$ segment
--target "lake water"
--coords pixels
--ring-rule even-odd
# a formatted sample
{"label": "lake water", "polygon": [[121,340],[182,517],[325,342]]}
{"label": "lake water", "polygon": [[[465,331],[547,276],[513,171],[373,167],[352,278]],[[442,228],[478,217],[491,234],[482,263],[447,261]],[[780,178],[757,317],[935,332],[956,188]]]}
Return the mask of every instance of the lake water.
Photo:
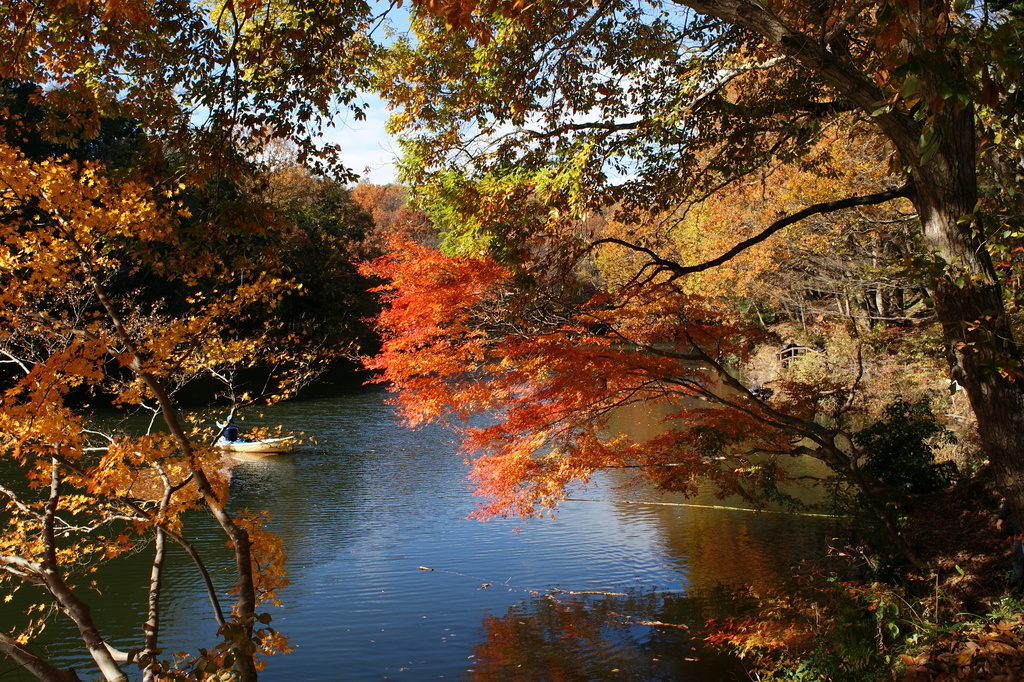
{"label": "lake water", "polygon": [[[315,436],[319,446],[290,454],[237,463],[232,474],[231,507],[270,510],[273,530],[285,540],[291,585],[280,593],[281,607],[271,609],[274,627],[288,635],[295,651],[269,659],[261,680],[748,680],[736,661],[699,648],[696,633],[707,618],[729,613],[729,595],[738,588],[777,589],[787,582],[792,562],[821,553],[832,525],[825,519],[677,505],[724,503],[710,496],[690,501],[642,488],[617,488],[626,479],[613,471],[563,505],[554,519],[473,521],[466,518],[475,505],[453,434],[437,427],[411,431],[400,427],[384,393],[370,392],[276,406],[263,420],[251,419],[242,424],[276,424]],[[144,552],[97,575],[103,593],[94,612],[102,630],[119,649],[136,646],[144,606],[148,556]],[[183,555],[175,552],[164,600],[163,643],[167,652],[194,650],[212,642],[215,629],[203,591]],[[226,590],[231,585],[230,560],[222,538],[203,515],[195,515],[191,532]],[[65,651],[74,633],[60,621],[46,631],[59,662],[78,666],[84,680],[94,676],[83,651]],[[29,679],[9,661],[0,660],[0,681]],[[14,607],[0,603],[0,626],[14,622]]]}

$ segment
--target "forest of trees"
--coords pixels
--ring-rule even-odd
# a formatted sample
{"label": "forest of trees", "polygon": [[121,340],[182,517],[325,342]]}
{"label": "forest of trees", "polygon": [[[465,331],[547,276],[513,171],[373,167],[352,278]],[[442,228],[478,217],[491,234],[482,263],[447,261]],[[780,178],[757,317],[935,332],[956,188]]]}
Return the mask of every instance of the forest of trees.
{"label": "forest of trees", "polygon": [[[281,548],[258,512],[230,513],[215,431],[178,402],[199,381],[232,412],[290,398],[330,367],[358,357],[397,397],[409,425],[438,421],[458,429],[481,503],[476,516],[543,514],[599,470],[622,466],[664,490],[691,492],[709,482],[758,504],[794,502],[783,492],[794,456],[825,462],[836,498],[865,511],[885,533],[876,548],[923,572],[929,561],[903,531],[909,503],[950,483],[933,464],[948,459],[965,475],[986,470],[1017,518],[1024,518],[1024,368],[1020,344],[1023,236],[1021,94],[1024,8],[1002,1],[837,0],[831,3],[677,0],[671,2],[455,0],[414,1],[407,31],[386,31],[400,3],[120,1],[89,4],[8,2],[0,18],[0,174],[0,496],[4,501],[0,588],[34,594],[24,629],[0,633],[0,651],[43,680],[78,679],[38,655],[31,644],[53,607],[74,623],[104,680],[203,678],[223,674],[254,681],[263,656],[288,649],[262,608],[287,581]],[[90,615],[87,568],[140,550],[151,554],[150,605],[136,650],[113,651]],[[182,546],[207,585],[221,640],[180,659],[160,656],[161,587],[166,543]],[[394,106],[390,127],[402,142],[402,186],[357,183],[341,149],[320,142],[321,129],[342,111],[364,117],[361,93],[372,90]],[[182,532],[182,515],[197,508],[213,517],[233,550],[234,604],[222,607],[202,559]],[[605,428],[614,409],[655,400],[671,406],[673,427],[654,439],[634,442]],[[90,419],[90,404],[112,405],[152,415],[145,434],[101,429]]]}

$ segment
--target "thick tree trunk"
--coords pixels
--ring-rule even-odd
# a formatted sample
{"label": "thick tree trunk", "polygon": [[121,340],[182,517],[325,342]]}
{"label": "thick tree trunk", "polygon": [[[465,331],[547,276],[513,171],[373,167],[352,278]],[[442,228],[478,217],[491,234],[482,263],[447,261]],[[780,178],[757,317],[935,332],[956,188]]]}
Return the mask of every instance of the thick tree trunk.
{"label": "thick tree trunk", "polygon": [[954,379],[964,387],[977,420],[979,433],[985,453],[989,459],[996,484],[1009,501],[1016,518],[1024,520],[1024,380],[1019,375],[1019,350],[1014,343],[1001,310],[1001,295],[997,286],[959,288],[949,281],[940,281],[933,293],[938,314],[943,325],[948,357]]}
{"label": "thick tree trunk", "polygon": [[1008,500],[1017,519],[1024,519],[1024,378],[1021,374],[1021,352],[1016,343],[1003,304],[1002,287],[972,215],[977,201],[977,184],[973,109],[966,107],[962,111],[939,114],[936,118],[943,131],[945,142],[930,162],[916,169],[914,175],[917,194],[913,200],[920,217],[925,249],[943,260],[937,264],[929,287],[942,327],[952,377],[964,387],[976,417],[982,444],[991,464],[996,483]]}
{"label": "thick tree trunk", "polygon": [[954,268],[948,275],[936,278],[931,288],[937,314],[941,321],[952,378],[964,387],[977,420],[980,438],[991,465],[996,484],[1009,501],[1016,518],[1024,519],[1024,379],[1021,375],[1021,354],[1008,323],[1002,300],[1002,291],[987,253],[971,231],[971,223],[956,223],[955,212],[947,207],[939,207],[930,215],[921,211],[926,245],[935,246],[939,240],[948,240],[955,230],[963,244],[973,247],[964,249],[952,262]]}

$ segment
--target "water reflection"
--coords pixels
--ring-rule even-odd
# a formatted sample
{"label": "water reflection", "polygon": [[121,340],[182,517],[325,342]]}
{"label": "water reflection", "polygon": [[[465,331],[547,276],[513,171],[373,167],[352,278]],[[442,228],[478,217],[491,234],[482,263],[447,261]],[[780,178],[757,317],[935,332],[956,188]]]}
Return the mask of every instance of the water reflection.
{"label": "water reflection", "polygon": [[[709,590],[723,585],[749,587],[760,593],[784,590],[791,585],[790,567],[806,555],[807,548],[823,548],[836,522],[818,514],[823,492],[813,481],[832,475],[827,466],[819,460],[802,456],[785,458],[784,467],[800,482],[779,487],[785,494],[805,505],[802,511],[786,509],[777,504],[768,504],[762,511],[737,495],[722,496],[716,489],[705,487],[694,497],[659,491],[647,486],[632,486],[633,474],[625,471],[609,471],[605,478],[609,503],[624,517],[657,534],[669,560],[673,561],[687,576],[691,589]],[[670,426],[663,420],[676,409],[666,403],[630,405],[615,413],[610,421],[610,429],[624,433],[641,442],[664,432]]]}
{"label": "water reflection", "polygon": [[[713,600],[649,591],[631,590],[627,593],[600,595],[557,594],[535,595],[510,607],[503,616],[486,616],[480,630],[484,639],[473,648],[473,665],[466,678],[475,682],[507,680],[717,680],[747,679],[737,661],[705,648],[690,633],[699,630],[704,620],[722,613]],[[717,599],[719,607],[732,601]]]}
{"label": "water reflection", "polygon": [[[820,551],[828,526],[815,519],[636,503],[687,502],[644,488],[619,488],[628,478],[618,471],[602,475],[588,495],[603,502],[567,502],[553,520],[476,522],[465,518],[476,504],[466,487],[466,470],[451,433],[436,427],[413,431],[402,428],[381,394],[370,393],[276,406],[263,421],[315,436],[320,445],[290,454],[237,462],[233,471],[230,504],[236,509],[269,509],[272,529],[285,540],[291,585],[279,593],[283,606],[272,610],[274,627],[289,635],[295,653],[269,659],[263,680],[465,679],[476,680],[724,679],[730,663],[694,649],[693,633],[707,617],[725,614],[729,600],[709,598],[752,584],[779,584],[787,578],[789,563]],[[148,549],[96,574],[105,596],[97,602],[96,617],[116,647],[127,649],[138,643],[144,594]],[[163,645],[172,652],[210,645],[214,629],[203,589],[185,557],[178,551],[171,558]],[[205,514],[195,514],[187,523],[226,600],[231,586],[231,561],[222,536]],[[66,649],[74,633],[62,622],[48,631],[60,663],[85,666],[85,654]],[[29,680],[0,661],[0,680]],[[6,629],[16,622],[13,610],[0,609],[0,627]],[[639,414],[629,417],[634,426],[656,420]],[[690,629],[648,623],[686,624]]]}

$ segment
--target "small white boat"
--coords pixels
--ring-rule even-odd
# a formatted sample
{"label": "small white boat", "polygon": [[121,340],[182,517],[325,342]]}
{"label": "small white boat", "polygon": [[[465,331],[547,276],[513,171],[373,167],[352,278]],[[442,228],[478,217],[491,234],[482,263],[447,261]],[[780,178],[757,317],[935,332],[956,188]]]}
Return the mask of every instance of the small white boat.
{"label": "small white boat", "polygon": [[229,452],[273,454],[290,452],[296,444],[296,439],[292,437],[278,437],[253,440],[237,440],[231,441],[221,438],[214,444]]}

